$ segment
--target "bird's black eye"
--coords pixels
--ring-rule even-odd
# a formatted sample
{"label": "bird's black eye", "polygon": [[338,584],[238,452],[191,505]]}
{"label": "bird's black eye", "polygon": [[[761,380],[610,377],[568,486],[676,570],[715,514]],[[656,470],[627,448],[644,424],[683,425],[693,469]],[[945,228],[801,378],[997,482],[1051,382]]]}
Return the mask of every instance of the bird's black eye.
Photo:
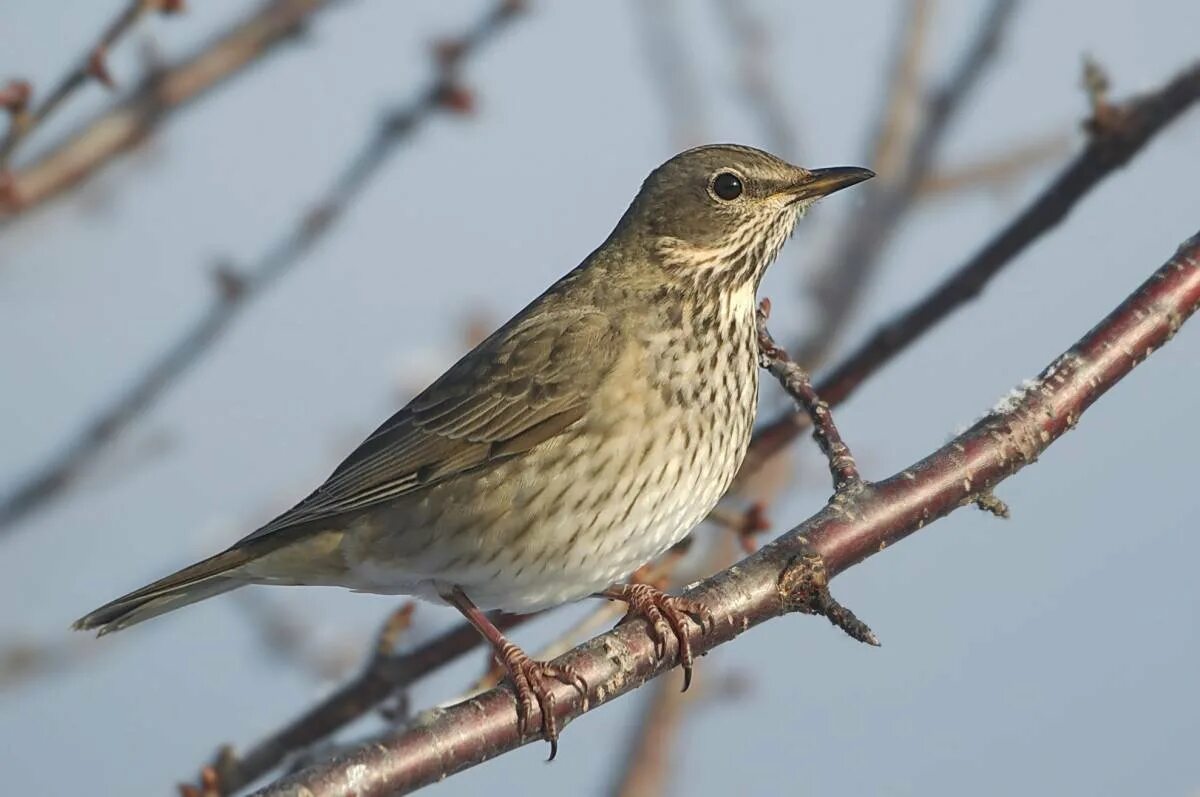
{"label": "bird's black eye", "polygon": [[741,179],[735,174],[731,172],[721,172],[714,178],[712,186],[713,193],[719,198],[726,201],[731,201],[737,199],[743,192],[743,184]]}

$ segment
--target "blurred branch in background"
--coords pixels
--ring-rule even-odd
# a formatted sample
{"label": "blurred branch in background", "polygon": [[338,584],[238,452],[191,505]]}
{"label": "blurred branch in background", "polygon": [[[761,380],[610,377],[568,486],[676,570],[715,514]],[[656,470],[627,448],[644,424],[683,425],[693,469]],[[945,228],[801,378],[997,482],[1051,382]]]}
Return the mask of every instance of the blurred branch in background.
{"label": "blurred branch in background", "polygon": [[899,223],[913,206],[913,199],[932,170],[936,155],[952,121],[972,96],[987,68],[993,63],[1016,7],[1016,0],[993,0],[959,63],[943,87],[927,98],[918,82],[920,58],[924,45],[928,13],[926,0],[912,0],[904,33],[898,43],[895,63],[889,66],[889,92],[873,143],[871,166],[879,176],[864,186],[862,205],[844,223],[845,228],[833,237],[834,247],[827,258],[813,267],[811,287],[812,309],[816,320],[809,335],[796,347],[798,360],[806,369],[815,370],[831,351]]}
{"label": "blurred branch in background", "polygon": [[58,673],[90,658],[102,649],[95,639],[87,638],[64,637],[52,642],[11,636],[0,641],[0,692],[23,684],[35,677],[39,678]]}
{"label": "blurred branch in background", "polygon": [[315,13],[334,5],[334,0],[269,0],[256,11],[239,20],[189,55],[167,64],[156,65],[127,96],[97,113],[25,166],[11,173],[0,166],[0,228],[13,222],[13,216],[41,204],[95,174],[101,167],[141,143],[175,112],[208,95],[215,88],[242,74],[278,49],[277,45],[294,40]]}
{"label": "blurred branch in background", "polygon": [[736,47],[736,62],[738,89],[737,96],[757,118],[767,149],[786,160],[796,163],[800,162],[800,146],[797,133],[778,85],[774,78],[777,71],[772,63],[771,36],[768,27],[755,10],[753,3],[746,0],[716,0],[716,5]]}
{"label": "blurred branch in background", "polygon": [[[673,770],[675,740],[683,726],[688,711],[702,699],[715,693],[709,676],[683,692],[673,678],[659,679],[644,702],[636,734],[630,735],[624,761],[618,770],[610,792],[615,797],[650,797],[667,793]],[[742,538],[739,520],[733,517],[727,533],[718,534],[710,541],[708,550],[700,563],[684,572],[670,573],[671,578],[660,586],[677,590],[697,578],[703,578],[726,569],[738,559],[738,543]],[[706,674],[711,676],[710,667],[706,665]]]}
{"label": "blurred branch in background", "polygon": [[274,662],[292,665],[316,681],[323,682],[344,678],[355,666],[365,645],[363,638],[346,637],[316,645],[311,618],[291,609],[288,604],[272,599],[261,590],[240,590],[231,599],[242,611],[267,657]]}
{"label": "blurred branch in background", "polygon": [[[835,494],[821,511],[748,558],[684,593],[712,610],[716,625],[706,634],[689,625],[692,646],[699,654],[729,642],[754,625],[794,612],[825,613],[831,599],[827,585],[832,578],[961,507],[990,495],[993,487],[1031,463],[1075,425],[1093,403],[1172,337],[1200,305],[1200,235],[1198,231],[1120,306],[1022,388],[1011,393],[977,423],[921,461],[887,479]],[[497,688],[464,702],[419,716],[409,728],[283,779],[258,793],[264,797],[302,793],[314,797],[352,793],[362,797],[407,793],[536,740],[518,733],[514,696],[509,688]],[[622,624],[553,662],[574,669],[587,682],[590,711],[675,668],[674,658],[654,656],[655,641],[644,620]],[[561,685],[556,691],[559,727],[584,713],[585,703],[571,686]]]}
{"label": "blurred branch in background", "polygon": [[110,23],[98,40],[49,94],[33,108],[28,105],[33,93],[32,88],[26,81],[13,81],[9,87],[24,86],[23,90],[18,89],[20,100],[15,103],[0,103],[7,106],[11,116],[8,130],[0,145],[0,174],[6,172],[13,153],[22,141],[69,99],[72,94],[93,79],[110,88],[115,88],[115,83],[107,68],[106,57],[111,48],[134,27],[145,14],[155,11],[165,14],[174,14],[183,10],[182,0],[131,0]]}
{"label": "blurred branch in background", "polygon": [[983,156],[960,165],[942,167],[929,174],[917,188],[917,197],[924,199],[935,198],[972,190],[987,190],[1000,191],[1008,188],[1034,170],[1058,160],[1069,152],[1073,138],[1064,130],[1047,133],[1004,150]]}
{"label": "blurred branch in background", "polygon": [[683,26],[680,20],[680,8],[676,0],[643,0],[632,4],[641,17],[642,47],[647,63],[647,70],[665,113],[666,121],[669,129],[668,140],[673,149],[681,150],[704,143],[707,127],[699,78],[689,56],[689,49],[682,35]]}
{"label": "blurred branch in background", "polygon": [[904,169],[918,125],[923,107],[925,86],[921,77],[928,48],[928,32],[933,10],[932,0],[907,0],[903,24],[898,26],[892,54],[885,73],[886,84],[866,160],[880,180],[892,180]]}
{"label": "blurred branch in background", "polygon": [[291,230],[287,231],[258,261],[242,269],[223,264],[214,269],[215,289],[210,308],[166,348],[163,354],[105,408],[98,412],[62,451],[39,467],[0,502],[0,531],[12,528],[18,521],[61,495],[115,438],[154,405],[155,401],[209,351],[247,306],[293,268],[327,234],[396,151],[416,133],[427,118],[441,109],[460,114],[472,110],[473,97],[458,81],[458,68],[465,59],[500,32],[522,7],[516,0],[503,0],[495,4],[464,35],[443,41],[434,49],[435,75],[410,104],[388,110],[361,148],[351,156],[337,176]]}
{"label": "blurred branch in background", "polygon": [[[1200,99],[1200,61],[1175,75],[1159,89],[1116,104],[1093,92],[1091,117],[1086,124],[1089,134],[1087,147],[1028,206],[977,253],[917,303],[882,326],[817,385],[817,394],[834,406],[849,397],[863,381],[959,307],[979,295],[990,280],[1037,239],[1060,223],[1075,205],[1109,175],[1126,164],[1162,130]],[[810,425],[806,414],[789,410],[757,428],[735,485],[741,484],[782,447],[787,445]]]}

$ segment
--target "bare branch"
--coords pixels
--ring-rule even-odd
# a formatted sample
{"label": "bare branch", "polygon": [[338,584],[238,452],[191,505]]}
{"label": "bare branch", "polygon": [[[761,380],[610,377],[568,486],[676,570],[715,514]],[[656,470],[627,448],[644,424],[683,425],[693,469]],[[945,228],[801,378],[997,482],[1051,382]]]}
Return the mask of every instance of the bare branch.
{"label": "bare branch", "polygon": [[215,275],[216,288],[210,309],[186,330],[127,388],[106,408],[97,414],[57,456],[53,457],[0,502],[0,530],[12,527],[21,519],[61,494],[113,439],[145,413],[163,393],[204,356],[231,326],[250,302],[288,273],[332,228],[394,153],[417,132],[424,120],[441,109],[460,113],[468,109],[470,95],[457,81],[457,65],[500,31],[515,14],[520,4],[505,0],[494,5],[465,35],[453,41],[455,52],[452,58],[440,50],[436,77],[407,105],[389,110],[380,124],[301,219],[254,264],[243,271],[221,266]]}
{"label": "bare branch", "polygon": [[[923,460],[885,480],[836,495],[825,508],[755,554],[688,591],[686,597],[703,603],[714,613],[715,627],[706,634],[691,629],[693,648],[700,653],[732,640],[751,627],[792,611],[814,611],[831,578],[984,494],[1031,462],[1076,424],[1087,408],[1172,336],[1200,305],[1200,236],[1199,232],[1112,313],[1051,364],[1031,384],[1006,399],[971,428]],[[508,687],[497,688],[449,708],[428,712],[408,729],[279,781],[258,794],[265,796],[357,794],[363,796],[406,793],[536,740],[518,735],[514,696]],[[555,660],[578,671],[589,685],[588,704],[593,709],[672,669],[674,660],[654,656],[654,640],[644,621],[626,623]],[[556,691],[558,719],[561,726],[583,713],[583,700],[565,684]]]}
{"label": "bare branch", "polygon": [[[864,204],[848,223],[854,225],[835,238],[835,247],[825,264],[815,267],[812,287],[813,305],[819,317],[809,337],[798,348],[797,361],[810,370],[814,370],[833,346],[896,228],[911,207],[913,198],[929,172],[951,122],[973,93],[986,69],[993,61],[1016,6],[1015,0],[994,0],[959,65],[944,86],[928,100],[921,123],[899,168],[864,186]],[[887,154],[886,134],[875,147]]]}
{"label": "bare branch", "polygon": [[[123,99],[101,110],[31,163],[10,174],[0,165],[0,224],[7,223],[4,218],[36,207],[89,177],[114,158],[141,143],[170,116],[235,77],[245,74],[248,67],[277,51],[278,45],[291,41],[306,22],[319,11],[333,5],[333,0],[267,0],[259,9],[236,22],[189,55],[173,63],[157,66]],[[28,124],[21,137],[30,131]]]}
{"label": "bare branch", "polygon": [[14,113],[8,130],[0,145],[0,172],[5,172],[12,155],[21,142],[66,102],[68,98],[90,80],[95,79],[110,89],[116,85],[107,68],[106,55],[116,43],[133,28],[144,15],[152,11],[175,13],[182,9],[176,0],[131,0],[109,24],[98,40],[70,71],[36,108]]}
{"label": "bare branch", "polygon": [[1033,171],[1065,155],[1071,146],[1072,138],[1062,131],[1039,136],[1017,144],[997,153],[983,156],[974,161],[957,166],[949,166],[930,173],[918,186],[917,193],[923,199],[936,198],[969,190],[984,189],[1003,189],[1023,178]]}
{"label": "bare branch", "polygon": [[[1043,234],[1056,226],[1089,191],[1135,156],[1158,133],[1200,99],[1200,61],[1176,75],[1157,90],[1116,105],[1105,105],[1108,123],[1100,127],[1089,121],[1093,131],[1088,145],[1030,205],[968,261],[913,307],[886,323],[816,386],[819,395],[834,406],[849,397],[870,375],[963,304],[976,297],[996,274]],[[807,415],[790,411],[758,427],[736,484],[755,472],[762,463],[808,428]]]}

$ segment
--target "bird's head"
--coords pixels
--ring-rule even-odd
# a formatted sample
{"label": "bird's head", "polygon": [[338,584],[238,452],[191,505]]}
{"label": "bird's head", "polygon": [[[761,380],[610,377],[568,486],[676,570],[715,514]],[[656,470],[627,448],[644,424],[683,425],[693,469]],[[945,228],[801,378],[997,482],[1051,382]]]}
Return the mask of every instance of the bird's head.
{"label": "bird's head", "polygon": [[739,145],[722,144],[697,147],[674,156],[650,174],[617,229],[616,235],[630,235],[647,245],[652,256],[671,273],[696,281],[717,280],[723,283],[757,282],[783,245],[801,215],[816,200],[874,176],[870,170],[854,167],[836,167],[810,170],[794,166],[764,151]]}

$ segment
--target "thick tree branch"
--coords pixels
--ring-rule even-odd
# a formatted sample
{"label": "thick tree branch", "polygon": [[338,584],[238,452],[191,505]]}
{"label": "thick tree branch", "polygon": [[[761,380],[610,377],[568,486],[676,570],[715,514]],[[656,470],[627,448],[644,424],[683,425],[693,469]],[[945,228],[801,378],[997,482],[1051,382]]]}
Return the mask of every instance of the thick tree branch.
{"label": "thick tree branch", "polygon": [[[138,145],[172,114],[209,93],[213,89],[242,74],[286,42],[293,40],[306,22],[319,11],[333,5],[333,0],[268,0],[259,9],[241,19],[184,58],[152,70],[125,98],[100,111],[33,161],[10,174],[0,163],[0,220],[40,205],[90,176],[119,155]],[[33,129],[26,121],[12,147]],[[144,0],[137,0],[131,7],[144,6]],[[19,131],[15,123],[8,136]]]}
{"label": "thick tree branch", "polygon": [[456,66],[505,27],[520,7],[514,0],[503,0],[495,4],[464,36],[443,43],[436,53],[439,67],[433,80],[410,104],[390,110],[359,150],[355,152],[315,204],[256,263],[241,272],[223,266],[215,272],[216,289],[210,308],[188,328],[130,385],[109,406],[98,413],[60,453],[41,466],[0,502],[0,531],[13,527],[18,521],[59,495],[120,433],[153,406],[154,402],[206,354],[254,299],[278,282],[329,232],[385,164],[433,113],[443,109],[461,113],[470,109],[471,95],[456,82]]}
{"label": "thick tree branch", "polygon": [[[977,498],[1039,457],[1048,446],[1076,425],[1089,406],[1177,332],[1181,325],[1200,307],[1200,236],[1199,232],[1112,313],[1051,364],[1033,381],[1009,396],[970,429],[913,466],[881,482],[837,494],[820,512],[735,566],[706,580],[685,594],[711,609],[716,624],[707,635],[691,629],[693,649],[701,653],[733,639],[751,627],[789,612],[819,610],[828,596],[827,580]],[[535,740],[518,734],[512,690],[500,687],[446,709],[427,712],[406,730],[289,777],[262,791],[260,795],[404,794]],[[557,664],[574,668],[589,683],[588,703],[595,708],[674,668],[675,661],[654,656],[654,641],[643,621],[626,623],[555,660]],[[573,689],[564,685],[556,693],[560,727],[584,712],[583,703]]]}
{"label": "thick tree branch", "polygon": [[[1076,204],[1103,180],[1139,153],[1157,134],[1200,99],[1200,61],[1171,78],[1162,88],[1115,105],[1104,104],[1088,123],[1091,133],[1088,145],[1035,200],[985,246],[917,304],[886,323],[817,385],[817,394],[834,406],[848,398],[868,377],[957,308],[979,295],[988,282],[1032,243],[1063,220]],[[743,481],[782,447],[789,444],[810,425],[806,414],[789,411],[758,427],[737,482]]]}

